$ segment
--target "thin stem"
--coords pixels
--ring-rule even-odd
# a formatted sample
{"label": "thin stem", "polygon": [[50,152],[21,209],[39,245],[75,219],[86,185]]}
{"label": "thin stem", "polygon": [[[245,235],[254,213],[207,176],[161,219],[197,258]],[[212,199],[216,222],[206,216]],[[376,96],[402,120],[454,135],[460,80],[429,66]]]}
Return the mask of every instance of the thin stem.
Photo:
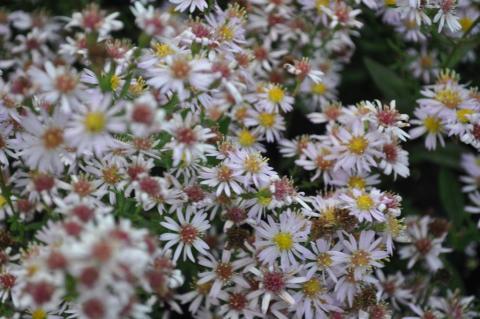
{"label": "thin stem", "polygon": [[476,25],[480,23],[480,17],[479,15],[474,21],[467,31],[465,31],[465,32],[457,43],[452,51],[451,51],[444,64],[444,67],[448,67],[450,63],[451,60],[455,54],[462,45],[465,40],[470,34],[476,26]]}
{"label": "thin stem", "polygon": [[10,190],[6,184],[2,169],[0,167],[0,189],[2,193],[2,196],[4,196],[13,213],[15,213],[15,210],[13,204],[11,200],[11,194]]}

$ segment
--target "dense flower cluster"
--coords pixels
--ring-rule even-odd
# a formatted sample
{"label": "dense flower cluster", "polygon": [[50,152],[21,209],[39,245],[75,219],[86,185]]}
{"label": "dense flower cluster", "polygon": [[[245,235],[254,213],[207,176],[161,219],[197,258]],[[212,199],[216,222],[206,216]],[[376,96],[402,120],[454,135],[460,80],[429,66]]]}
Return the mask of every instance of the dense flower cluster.
{"label": "dense flower cluster", "polygon": [[[172,10],[137,1],[130,8],[136,25],[142,32],[137,43],[114,38],[113,33],[124,28],[118,13],[108,13],[94,3],[67,18],[49,17],[44,13],[0,12],[3,79],[0,84],[0,298],[6,306],[0,309],[6,318],[152,318],[174,316],[188,311],[194,318],[375,318],[475,318],[472,299],[452,290],[446,294],[430,285],[445,266],[441,255],[452,250],[445,245],[449,222],[428,216],[402,218],[402,197],[379,186],[381,178],[409,177],[409,156],[402,143],[428,132],[426,146],[432,150],[447,133],[477,147],[479,94],[459,83],[458,75],[450,71],[440,72],[436,84],[424,87],[412,124],[420,125],[407,132],[410,117],[397,109],[396,102],[364,101],[344,107],[337,99],[340,72],[354,52],[353,36],[358,36],[361,1],[278,1],[256,0],[220,6],[201,0],[171,0]],[[445,24],[453,36],[461,27],[454,2],[446,0],[429,3],[410,1],[382,4],[369,0],[362,3],[396,25],[437,23],[440,32]],[[293,110],[303,111],[319,132],[290,138],[285,133]],[[291,170],[287,176],[267,158],[272,145],[284,157]],[[407,269],[391,274],[382,270],[397,250]],[[203,13],[188,19],[173,10]],[[472,193],[474,203],[480,195]],[[310,181],[297,178],[309,175]]]}
{"label": "dense flower cluster", "polygon": [[459,83],[459,76],[453,71],[446,70],[440,73],[435,84],[425,86],[421,93],[423,97],[418,100],[419,105],[415,110],[416,119],[411,122],[419,126],[410,131],[412,139],[426,134],[425,145],[427,149],[435,149],[437,145],[437,141],[443,146],[445,145],[444,136],[457,137],[463,142],[471,145],[477,149],[480,149],[480,119],[479,115],[480,105],[480,95],[476,87],[469,88],[465,85]]}

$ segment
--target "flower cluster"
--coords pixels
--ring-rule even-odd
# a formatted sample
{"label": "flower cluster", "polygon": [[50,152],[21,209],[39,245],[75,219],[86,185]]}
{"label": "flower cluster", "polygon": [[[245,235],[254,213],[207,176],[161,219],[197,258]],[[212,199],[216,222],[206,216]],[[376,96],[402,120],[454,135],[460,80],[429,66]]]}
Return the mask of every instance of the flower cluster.
{"label": "flower cluster", "polygon": [[419,105],[414,112],[416,118],[410,122],[418,126],[410,131],[411,137],[416,138],[422,135],[426,134],[425,145],[427,149],[434,150],[437,146],[438,141],[440,145],[445,146],[444,136],[456,136],[463,142],[471,145],[476,148],[480,148],[480,121],[479,123],[480,95],[476,87],[469,88],[465,85],[459,83],[459,76],[454,72],[449,70],[439,73],[435,84],[425,86],[421,93],[423,97],[417,101]]}
{"label": "flower cluster", "polygon": [[[134,1],[128,11],[141,33],[136,42],[113,37],[124,25],[118,12],[110,14],[94,3],[67,18],[49,17],[43,12],[0,12],[1,61],[0,106],[0,278],[0,315],[10,318],[165,318],[187,312],[195,318],[364,318],[381,319],[407,315],[473,318],[472,299],[453,291],[444,296],[427,283],[445,267],[440,255],[451,251],[443,246],[449,223],[431,217],[402,219],[402,197],[380,185],[381,178],[394,180],[410,176],[409,157],[401,144],[428,131],[427,147],[432,148],[445,131],[475,146],[479,99],[476,91],[460,84],[454,72],[440,73],[437,84],[426,87],[412,123],[422,125],[406,133],[410,117],[397,109],[396,102],[364,101],[344,107],[337,97],[340,73],[355,51],[353,37],[359,35],[361,1],[241,1],[222,6],[202,0],[171,0],[173,8],[157,8],[145,1]],[[433,21],[458,31],[453,1],[412,6],[411,1],[394,10],[402,20],[413,16],[419,23],[431,23],[423,10],[434,9],[437,13]],[[305,113],[317,133],[290,138],[288,131],[295,113]],[[408,269],[429,273],[418,280],[416,272],[404,277],[400,271],[392,275],[381,270],[395,255],[396,246]],[[271,156],[276,149],[286,160],[288,172]],[[367,7],[386,11],[375,1],[363,1]],[[186,19],[182,11],[196,14]]]}

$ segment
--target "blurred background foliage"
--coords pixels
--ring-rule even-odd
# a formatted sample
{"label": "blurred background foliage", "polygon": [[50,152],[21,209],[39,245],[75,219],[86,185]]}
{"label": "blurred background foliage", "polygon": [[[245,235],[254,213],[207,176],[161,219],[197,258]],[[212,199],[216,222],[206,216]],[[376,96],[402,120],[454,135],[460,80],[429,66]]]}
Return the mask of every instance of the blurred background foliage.
{"label": "blurred background foliage", "polygon": [[[404,215],[417,214],[427,214],[447,219],[450,223],[448,246],[454,249],[452,253],[446,254],[447,268],[436,275],[436,280],[450,288],[460,288],[465,294],[480,296],[480,267],[478,257],[472,258],[464,254],[467,248],[476,252],[476,256],[480,256],[480,232],[476,226],[478,217],[464,212],[465,197],[462,193],[459,177],[462,173],[460,166],[460,157],[462,153],[475,151],[454,140],[448,140],[447,147],[428,152],[423,145],[423,138],[406,143],[406,149],[410,155],[411,177],[394,181],[392,177],[384,178],[383,182],[392,190],[397,192],[403,197]],[[397,100],[397,108],[411,116],[422,84],[412,77],[406,67],[410,58],[406,53],[410,45],[403,40],[370,11],[365,9],[361,16],[364,26],[355,41],[356,50],[351,60],[342,72],[342,80],[339,90],[339,97],[344,105],[354,104],[362,100],[379,99],[383,101]],[[0,0],[0,6],[12,10],[20,9],[25,11],[44,10],[51,15],[62,16],[71,16],[72,12],[80,10],[89,3],[96,2],[106,11],[119,11],[125,24],[124,30],[113,34],[121,38],[138,39],[140,32],[135,26],[129,9],[130,0],[89,1],[85,0],[40,0],[36,1],[16,0]],[[468,83],[474,86],[480,86],[480,62],[460,63],[467,50],[475,50],[479,54],[480,37],[476,35],[467,41],[463,39],[451,40],[435,32],[430,45],[439,49],[442,67],[450,67],[460,73],[462,83]],[[309,122],[302,111],[297,108],[290,116],[288,126],[287,137],[292,137],[302,134],[318,134],[322,132],[322,128]],[[279,156],[275,146],[271,145],[267,149],[274,167],[285,174],[290,173],[285,169],[293,163],[284,160]],[[309,176],[300,174],[295,177],[297,184],[308,191],[315,192],[319,191],[318,187],[309,190]],[[231,1],[221,1],[223,7]],[[155,1],[155,5],[162,5],[162,1]]]}

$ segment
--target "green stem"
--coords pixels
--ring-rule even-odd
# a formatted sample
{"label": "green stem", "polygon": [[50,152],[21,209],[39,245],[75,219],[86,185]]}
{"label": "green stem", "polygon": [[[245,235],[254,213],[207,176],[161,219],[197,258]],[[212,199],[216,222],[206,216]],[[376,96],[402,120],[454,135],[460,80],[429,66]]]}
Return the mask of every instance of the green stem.
{"label": "green stem", "polygon": [[13,213],[15,213],[15,210],[13,204],[11,200],[11,193],[9,188],[6,184],[3,174],[3,172],[0,168],[0,189],[2,193],[2,196],[4,196]]}
{"label": "green stem", "polygon": [[450,53],[447,58],[444,64],[444,67],[449,67],[450,65],[451,60],[458,50],[462,45],[465,40],[470,34],[476,26],[476,25],[480,23],[480,16],[478,17],[477,17],[469,28],[469,29],[465,31],[465,32],[457,43],[454,48]]}

